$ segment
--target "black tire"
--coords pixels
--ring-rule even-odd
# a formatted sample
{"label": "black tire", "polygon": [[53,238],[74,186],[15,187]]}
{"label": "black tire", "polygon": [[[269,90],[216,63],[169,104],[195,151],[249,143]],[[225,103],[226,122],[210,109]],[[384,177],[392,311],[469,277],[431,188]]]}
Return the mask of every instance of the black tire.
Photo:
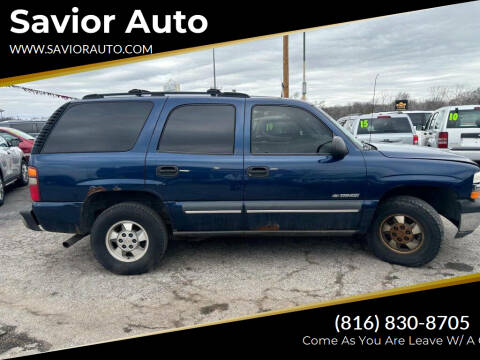
{"label": "black tire", "polygon": [[[113,206],[107,209],[99,215],[95,221],[91,230],[91,246],[95,257],[105,268],[117,274],[126,275],[130,275],[146,273],[158,265],[165,253],[168,242],[168,232],[164,222],[160,216],[153,210],[149,207],[139,203],[133,202],[125,202]],[[128,255],[128,251],[121,251],[120,246],[124,246],[114,241],[107,244],[106,237],[114,225],[125,221],[129,221],[143,228],[147,234],[148,238],[144,253],[138,260],[132,260],[126,263],[125,259]],[[121,254],[126,253],[126,255],[116,255],[124,259],[122,261],[118,259],[111,253],[116,245]],[[140,237],[137,245],[131,244],[140,248]],[[112,230],[115,233],[123,232],[120,227],[120,231]]]}
{"label": "black tire", "polygon": [[[411,267],[419,267],[433,260],[438,253],[444,237],[444,233],[443,224],[439,215],[434,208],[424,201],[418,198],[410,196],[397,196],[386,200],[379,204],[374,220],[370,228],[367,239],[369,247],[374,253],[378,257],[383,260],[394,264],[398,264]],[[397,214],[405,215],[404,221],[408,226],[408,221],[413,220],[415,221],[409,225],[413,229],[415,222],[419,226],[416,230],[420,229],[422,233],[414,235],[412,230],[408,233],[409,228],[400,230],[396,219],[392,216]],[[412,250],[405,244],[400,243],[396,240],[404,240],[394,229],[394,225],[397,225],[397,229],[405,235],[405,239],[411,247],[417,244]],[[392,234],[399,237],[392,239]],[[391,232],[385,232],[385,229],[390,229]],[[391,226],[389,222],[393,223]],[[399,247],[394,249],[395,246]]]}
{"label": "black tire", "polygon": [[[21,173],[16,183],[17,186],[22,187],[28,185],[29,181],[28,172],[28,166],[27,162],[23,159],[21,163]],[[26,177],[24,177],[24,167],[26,170]]]}
{"label": "black tire", "polygon": [[4,203],[5,193],[5,183],[4,183],[2,174],[0,172],[0,205],[1,207]]}

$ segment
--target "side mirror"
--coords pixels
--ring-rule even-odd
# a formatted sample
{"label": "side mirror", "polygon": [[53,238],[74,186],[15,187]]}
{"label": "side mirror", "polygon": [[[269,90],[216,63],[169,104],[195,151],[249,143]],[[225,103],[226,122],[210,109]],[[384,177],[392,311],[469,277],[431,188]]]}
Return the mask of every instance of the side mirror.
{"label": "side mirror", "polygon": [[334,157],[338,158],[342,158],[346,156],[348,152],[348,149],[344,141],[341,137],[335,136],[334,136],[332,140],[332,144],[331,153]]}

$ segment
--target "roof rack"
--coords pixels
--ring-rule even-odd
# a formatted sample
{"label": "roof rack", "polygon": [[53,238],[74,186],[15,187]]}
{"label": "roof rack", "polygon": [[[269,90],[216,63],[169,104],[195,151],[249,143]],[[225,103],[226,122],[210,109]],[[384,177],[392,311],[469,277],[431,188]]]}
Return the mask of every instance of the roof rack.
{"label": "roof rack", "polygon": [[132,96],[132,95],[141,97],[142,96],[155,96],[178,95],[207,95],[219,97],[234,97],[247,98],[250,96],[244,93],[230,92],[222,92],[217,89],[209,89],[205,92],[196,92],[178,91],[174,91],[152,92],[147,90],[137,89],[133,89],[125,93],[117,93],[97,94],[93,94],[85,95],[82,99],[97,99],[114,96]]}

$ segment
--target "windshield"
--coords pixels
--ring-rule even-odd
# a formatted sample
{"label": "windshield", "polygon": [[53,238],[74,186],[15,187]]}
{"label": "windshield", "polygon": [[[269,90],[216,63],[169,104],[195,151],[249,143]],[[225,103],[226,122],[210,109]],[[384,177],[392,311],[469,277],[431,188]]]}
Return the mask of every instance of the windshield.
{"label": "windshield", "polygon": [[363,144],[344,128],[339,124],[327,113],[322,109],[318,107],[315,108],[318,110],[330,120],[332,124],[342,132],[345,136],[349,138],[350,141],[361,150],[363,148]]}
{"label": "windshield", "polygon": [[412,133],[412,129],[409,122],[408,118],[404,117],[395,117],[391,118],[381,118],[361,119],[359,120],[357,135],[366,134],[397,133]]}
{"label": "windshield", "polygon": [[28,134],[24,132],[14,128],[8,128],[8,130],[5,130],[15,135],[23,138],[29,140],[34,140],[35,138]]}
{"label": "windshield", "polygon": [[457,111],[451,111],[448,116],[447,128],[480,128],[480,110],[459,110]]}

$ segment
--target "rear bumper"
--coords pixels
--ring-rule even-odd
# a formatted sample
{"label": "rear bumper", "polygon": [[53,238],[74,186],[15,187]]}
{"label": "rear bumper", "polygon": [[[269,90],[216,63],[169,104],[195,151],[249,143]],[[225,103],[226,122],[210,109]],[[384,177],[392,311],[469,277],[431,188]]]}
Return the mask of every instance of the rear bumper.
{"label": "rear bumper", "polygon": [[30,211],[24,211],[20,212],[25,226],[31,230],[40,231],[42,230],[54,232],[69,233],[82,233],[80,229],[82,203],[76,203],[70,202],[66,203],[60,202],[34,202]]}
{"label": "rear bumper", "polygon": [[475,231],[480,224],[480,200],[458,200],[457,203],[459,205],[460,213],[460,219],[458,227],[458,232],[455,238],[460,238],[465,236]]}
{"label": "rear bumper", "polygon": [[21,211],[20,214],[22,216],[22,220],[24,224],[28,229],[36,231],[41,231],[41,229],[39,226],[38,220],[36,218],[32,210],[29,211]]}

